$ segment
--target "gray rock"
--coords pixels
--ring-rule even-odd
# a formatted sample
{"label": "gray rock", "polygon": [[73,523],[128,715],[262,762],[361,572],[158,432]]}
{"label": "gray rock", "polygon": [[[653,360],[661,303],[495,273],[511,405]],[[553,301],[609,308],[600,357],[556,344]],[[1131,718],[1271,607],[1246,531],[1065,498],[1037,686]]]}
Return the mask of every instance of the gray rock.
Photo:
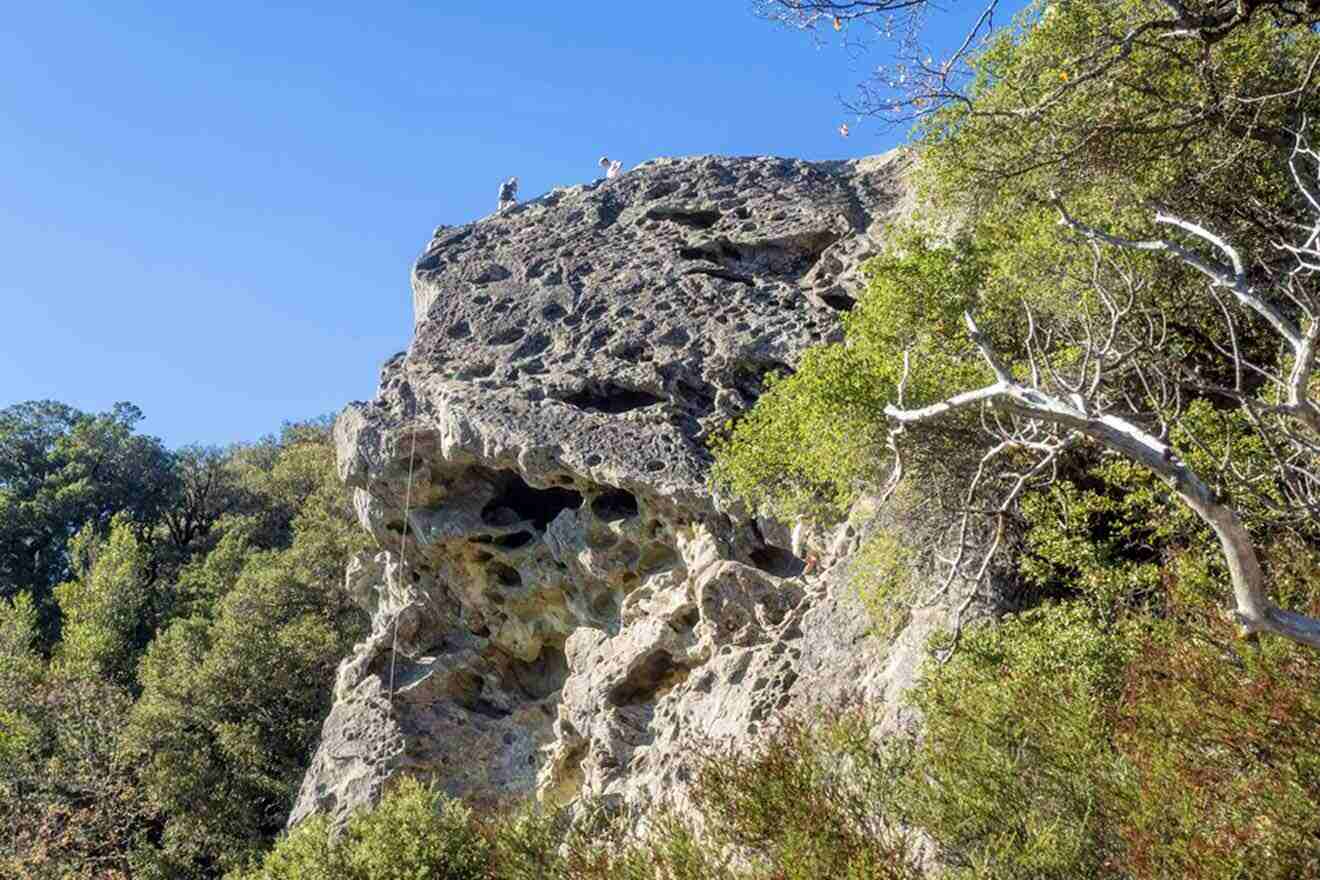
{"label": "gray rock", "polygon": [[[686,758],[698,741],[756,736],[779,714],[848,695],[891,702],[912,676],[934,617],[919,615],[893,648],[874,639],[843,574],[858,538],[851,527],[828,535],[752,517],[712,496],[708,483],[710,433],[754,402],[767,372],[790,370],[807,346],[840,338],[839,315],[863,289],[858,265],[878,250],[882,226],[903,201],[905,158],[892,154],[857,161],[816,163],[770,158],[660,159],[615,179],[553,192],[467,226],[438,229],[413,268],[415,335],[408,352],[386,362],[375,401],[350,405],[335,425],[341,475],[354,490],[358,517],[383,549],[351,565],[345,588],[372,614],[372,633],[340,667],[333,708],[289,823],[323,810],[338,818],[378,797],[385,782],[400,771],[428,775],[453,794],[491,803],[536,792],[554,804],[593,794],[635,806],[658,798],[683,803]],[[808,551],[821,562],[806,572]]]}

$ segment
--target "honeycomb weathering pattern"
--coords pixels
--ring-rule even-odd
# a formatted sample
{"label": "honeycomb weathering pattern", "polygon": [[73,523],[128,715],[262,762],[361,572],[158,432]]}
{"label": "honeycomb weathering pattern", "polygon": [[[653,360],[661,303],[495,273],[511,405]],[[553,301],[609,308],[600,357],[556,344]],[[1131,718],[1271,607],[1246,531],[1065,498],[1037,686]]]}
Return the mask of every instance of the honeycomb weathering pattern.
{"label": "honeycomb weathering pattern", "polygon": [[[928,622],[921,614],[893,647],[876,643],[845,587],[847,559],[860,537],[853,527],[806,535],[817,564],[807,571],[787,525],[756,518],[713,497],[708,482],[710,432],[752,405],[768,372],[790,370],[810,345],[841,339],[839,315],[861,293],[860,263],[880,249],[883,226],[906,202],[902,154],[815,164],[789,159],[704,157],[654,160],[611,180],[559,190],[465,226],[438,229],[412,270],[415,334],[408,352],[386,362],[374,401],[349,405],[334,427],[341,475],[354,490],[358,516],[384,549],[353,561],[345,586],[371,615],[371,634],[340,667],[331,712],[289,823],[321,810],[337,818],[376,799],[390,776],[406,771],[434,778],[449,792],[483,802],[535,794],[554,804],[591,794],[635,806],[660,798],[684,804],[685,759],[698,740],[755,737],[776,714],[822,697],[860,695],[884,699],[909,681]],[[412,503],[405,520],[403,501],[414,443]]]}

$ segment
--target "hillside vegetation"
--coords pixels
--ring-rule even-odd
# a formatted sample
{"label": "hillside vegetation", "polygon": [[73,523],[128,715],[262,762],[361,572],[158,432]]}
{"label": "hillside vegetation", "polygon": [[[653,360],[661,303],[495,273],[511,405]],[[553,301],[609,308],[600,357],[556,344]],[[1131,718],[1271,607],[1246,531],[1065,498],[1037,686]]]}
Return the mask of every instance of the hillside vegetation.
{"label": "hillside vegetation", "polygon": [[363,628],[362,616],[341,590],[344,567],[363,539],[335,473],[326,424],[288,426],[278,438],[226,450],[188,449],[173,453],[134,431],[140,413],[125,404],[98,416],[42,401],[0,410],[0,562],[6,598],[0,604],[0,875],[18,877],[215,877],[265,847],[281,829],[329,703],[335,667]]}
{"label": "hillside vegetation", "polygon": [[[887,633],[916,605],[943,602],[954,611],[909,699],[923,720],[919,737],[873,738],[874,706],[781,718],[763,741],[738,752],[714,743],[695,758],[694,819],[658,806],[640,825],[600,804],[582,805],[573,819],[525,805],[479,812],[408,779],[336,835],[320,817],[280,834],[329,700],[334,671],[364,623],[340,588],[345,563],[365,542],[336,479],[325,425],[290,426],[276,439],[226,450],[168,450],[137,432],[131,406],[94,416],[45,402],[0,411],[0,875],[31,878],[232,877],[247,880],[578,878],[762,880],[968,878],[1161,880],[1320,877],[1320,629],[1320,390],[1311,370],[1320,333],[1320,13],[1313,3],[1042,1],[957,59],[968,74],[954,90],[935,62],[902,106],[915,113],[917,210],[893,227],[839,343],[815,349],[716,441],[716,490],[785,518],[843,519],[860,499],[879,496],[912,527],[874,540],[854,578]],[[877,3],[768,3],[825,16],[839,30]]]}

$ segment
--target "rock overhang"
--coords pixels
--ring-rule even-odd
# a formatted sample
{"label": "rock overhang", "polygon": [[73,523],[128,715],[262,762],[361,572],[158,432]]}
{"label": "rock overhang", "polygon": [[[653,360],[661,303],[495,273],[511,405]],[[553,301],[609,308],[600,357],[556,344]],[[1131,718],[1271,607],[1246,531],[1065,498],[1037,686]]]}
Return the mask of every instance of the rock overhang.
{"label": "rock overhang", "polygon": [[[416,334],[406,358],[394,360],[381,387],[408,384],[435,403],[439,420],[462,408],[461,422],[489,425],[479,436],[454,430],[445,437],[446,453],[488,460],[559,454],[565,468],[624,485],[662,485],[677,494],[705,496],[709,433],[753,403],[768,372],[788,372],[806,347],[840,338],[839,311],[849,307],[864,287],[859,265],[878,250],[880,229],[903,195],[901,153],[859,160],[817,163],[767,157],[656,159],[612,180],[560,190],[462,227],[437,230],[412,269]],[[595,450],[576,456],[572,438],[592,437]]]}
{"label": "rock overhang", "polygon": [[[840,338],[840,315],[862,291],[861,263],[880,249],[883,226],[904,203],[904,156],[821,163],[767,157],[664,159],[646,163],[616,179],[560,190],[465,226],[438,229],[413,267],[414,337],[408,351],[386,362],[375,401],[350,405],[334,427],[341,475],[354,490],[359,517],[383,549],[350,570],[349,587],[373,614],[372,634],[341,667],[334,709],[291,822],[320,809],[339,815],[374,798],[389,775],[404,771],[432,774],[453,794],[507,796],[538,790],[552,802],[586,793],[625,796],[669,785],[686,736],[756,725],[770,706],[813,688],[793,671],[802,621],[811,619],[807,572],[786,529],[730,510],[713,497],[708,483],[710,433],[754,403],[767,373],[790,371],[807,347]],[[774,670],[756,678],[774,693],[710,697],[710,680],[735,688],[748,668]]]}

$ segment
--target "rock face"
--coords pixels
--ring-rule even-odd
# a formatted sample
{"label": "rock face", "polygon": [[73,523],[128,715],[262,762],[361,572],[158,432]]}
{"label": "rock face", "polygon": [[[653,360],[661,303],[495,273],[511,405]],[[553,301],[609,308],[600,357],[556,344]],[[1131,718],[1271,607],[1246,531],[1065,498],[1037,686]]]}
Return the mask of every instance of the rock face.
{"label": "rock face", "polygon": [[881,226],[902,201],[904,158],[892,154],[858,161],[817,163],[767,158],[702,158],[652,161],[613,180],[558,191],[468,226],[438,229],[413,269],[415,336],[408,352],[387,362],[375,401],[350,405],[335,425],[341,475],[354,489],[359,517],[384,549],[351,565],[346,586],[372,615],[372,633],[340,667],[332,711],[290,822],[322,810],[338,817],[375,799],[390,776],[404,771],[431,776],[452,794],[493,802],[534,793],[555,804],[588,794],[635,805],[660,797],[682,804],[686,757],[699,740],[753,737],[778,714],[821,698],[888,699],[909,680],[929,621],[919,616],[894,646],[878,644],[846,586],[846,560],[859,538],[852,527],[824,536],[748,516],[715,500],[707,483],[709,433],[753,403],[766,373],[789,370],[808,346],[840,337],[839,316],[863,287],[858,264],[878,250]]}

